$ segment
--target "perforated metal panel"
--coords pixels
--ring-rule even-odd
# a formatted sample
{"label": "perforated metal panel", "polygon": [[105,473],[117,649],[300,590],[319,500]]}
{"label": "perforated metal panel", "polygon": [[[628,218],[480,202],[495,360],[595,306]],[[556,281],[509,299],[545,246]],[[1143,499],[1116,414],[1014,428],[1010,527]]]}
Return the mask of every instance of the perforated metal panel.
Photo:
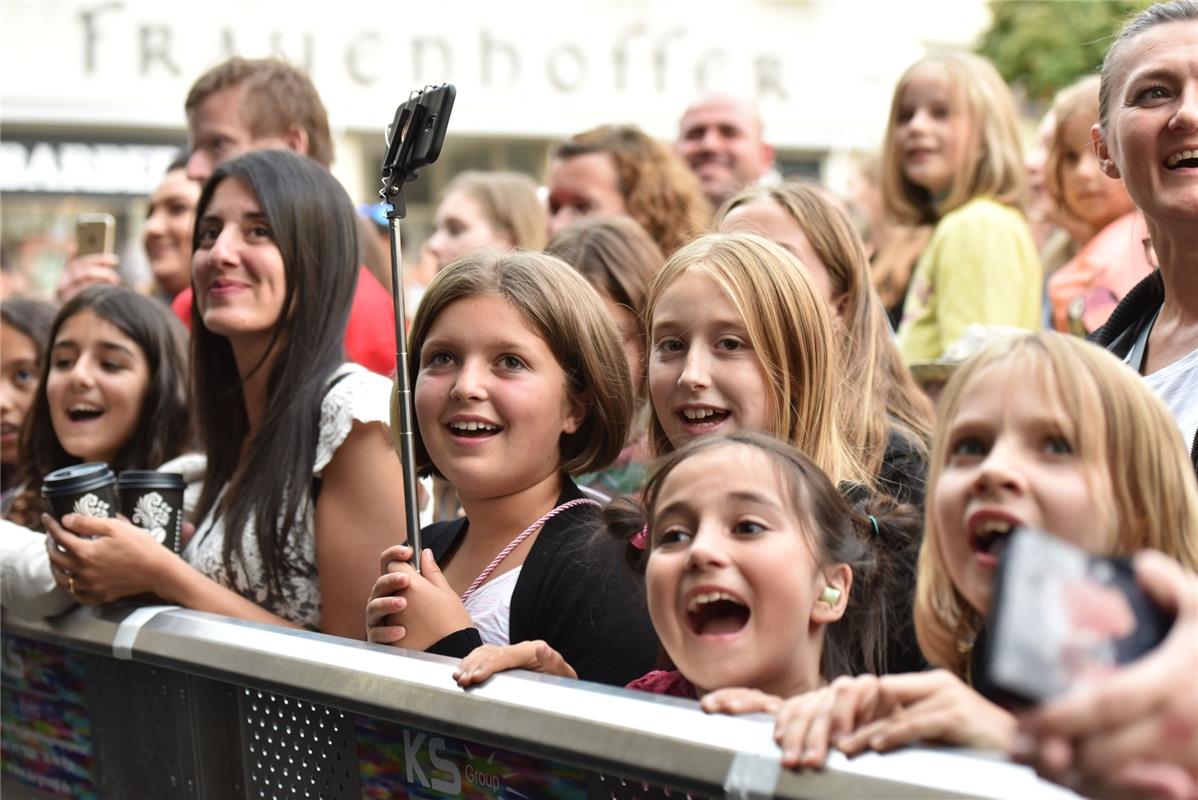
{"label": "perforated metal panel", "polygon": [[359,798],[360,794],[356,743],[352,718],[339,710],[264,691],[243,688],[240,699],[243,740],[248,752],[244,766],[248,796],[256,798],[320,798],[324,800]]}

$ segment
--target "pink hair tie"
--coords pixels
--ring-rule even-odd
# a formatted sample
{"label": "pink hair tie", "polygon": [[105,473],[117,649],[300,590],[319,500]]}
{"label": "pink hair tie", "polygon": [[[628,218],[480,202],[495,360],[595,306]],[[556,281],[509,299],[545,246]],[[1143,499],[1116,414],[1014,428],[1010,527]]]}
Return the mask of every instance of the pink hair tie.
{"label": "pink hair tie", "polygon": [[647,532],[647,524],[631,537],[630,543],[635,549],[644,551],[646,546]]}

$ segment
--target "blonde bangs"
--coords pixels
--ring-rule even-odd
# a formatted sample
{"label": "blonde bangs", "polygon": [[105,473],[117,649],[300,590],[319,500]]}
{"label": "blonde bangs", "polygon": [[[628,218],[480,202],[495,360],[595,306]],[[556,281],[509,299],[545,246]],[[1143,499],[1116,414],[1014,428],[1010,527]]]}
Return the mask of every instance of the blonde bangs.
{"label": "blonde bangs", "polygon": [[[977,197],[988,197],[1010,206],[1021,207],[1026,200],[1027,184],[1016,106],[1010,90],[989,61],[974,54],[957,51],[947,51],[924,57],[909,67],[900,79],[893,96],[883,155],[882,192],[886,208],[897,220],[910,224],[934,222]],[[970,144],[964,148],[947,195],[938,203],[924,190],[904,179],[896,150],[895,133],[901,96],[912,76],[918,69],[935,66],[941,71],[955,106],[953,110],[967,120]]]}
{"label": "blonde bangs", "polygon": [[[1015,362],[1026,368],[1054,398],[1063,413],[1062,430],[1084,463],[1094,500],[1104,518],[1115,520],[1116,542],[1112,555],[1129,556],[1144,548],[1158,549],[1191,569],[1198,567],[1198,490],[1188,452],[1172,415],[1135,372],[1103,349],[1071,336],[1044,331],[1004,338],[984,348],[959,368],[945,387],[933,439],[928,480],[928,505],[934,508],[936,488],[947,457],[947,433],[960,408],[962,394],[980,372],[1000,363]],[[928,660],[965,678],[970,646],[982,620],[952,584],[941,550],[935,514],[928,512],[919,560],[915,606],[915,622],[918,642]],[[1109,481],[1109,494],[1100,487],[1104,478]]]}

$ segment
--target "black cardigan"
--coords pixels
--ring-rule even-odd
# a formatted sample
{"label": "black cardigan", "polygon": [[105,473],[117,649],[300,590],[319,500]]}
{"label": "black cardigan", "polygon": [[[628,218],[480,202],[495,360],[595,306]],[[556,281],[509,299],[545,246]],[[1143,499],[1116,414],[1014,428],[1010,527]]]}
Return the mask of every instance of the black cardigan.
{"label": "black cardigan", "polygon": [[[1151,324],[1164,302],[1165,294],[1163,280],[1158,270],[1143,279],[1123,298],[1104,325],[1090,335],[1088,340],[1125,359],[1145,325]],[[1198,432],[1196,432],[1190,451],[1196,474],[1198,478]]]}
{"label": "black cardigan", "polygon": [[[538,534],[523,565],[511,597],[510,642],[542,639],[558,651],[583,680],[621,686],[655,668],[659,646],[647,612],[643,585],[623,563],[623,545],[602,533],[599,511],[593,505],[576,506],[547,521]],[[466,519],[430,525],[423,530],[423,546],[431,549],[439,563],[460,545],[469,523]],[[483,643],[477,628],[465,628],[442,639],[428,648],[429,652],[461,658]],[[556,504],[585,497],[569,477],[563,475],[563,490]]]}

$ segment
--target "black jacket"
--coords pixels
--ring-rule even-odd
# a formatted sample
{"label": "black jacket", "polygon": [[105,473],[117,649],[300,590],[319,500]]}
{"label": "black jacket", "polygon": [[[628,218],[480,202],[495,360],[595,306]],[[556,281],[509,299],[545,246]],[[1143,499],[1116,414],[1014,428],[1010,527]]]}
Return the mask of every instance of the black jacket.
{"label": "black jacket", "polygon": [[[659,646],[647,612],[643,583],[623,563],[623,545],[602,533],[599,509],[589,505],[572,507],[547,522],[538,534],[523,565],[512,594],[509,638],[512,643],[541,639],[558,651],[583,680],[622,686],[648,672],[656,666]],[[431,549],[439,563],[460,545],[469,523],[462,519],[428,526],[423,531],[423,546]],[[427,649],[430,653],[462,657],[483,643],[477,628],[467,628],[445,637]],[[557,504],[585,497],[569,477],[563,477],[563,489]]]}
{"label": "black jacket", "polygon": [[[1089,336],[1090,341],[1106,349],[1122,359],[1127,357],[1144,326],[1151,324],[1163,304],[1165,293],[1162,277],[1158,271],[1154,271],[1140,282],[1123,298],[1104,325]],[[1198,478],[1198,432],[1196,432],[1190,451],[1196,474]]]}

